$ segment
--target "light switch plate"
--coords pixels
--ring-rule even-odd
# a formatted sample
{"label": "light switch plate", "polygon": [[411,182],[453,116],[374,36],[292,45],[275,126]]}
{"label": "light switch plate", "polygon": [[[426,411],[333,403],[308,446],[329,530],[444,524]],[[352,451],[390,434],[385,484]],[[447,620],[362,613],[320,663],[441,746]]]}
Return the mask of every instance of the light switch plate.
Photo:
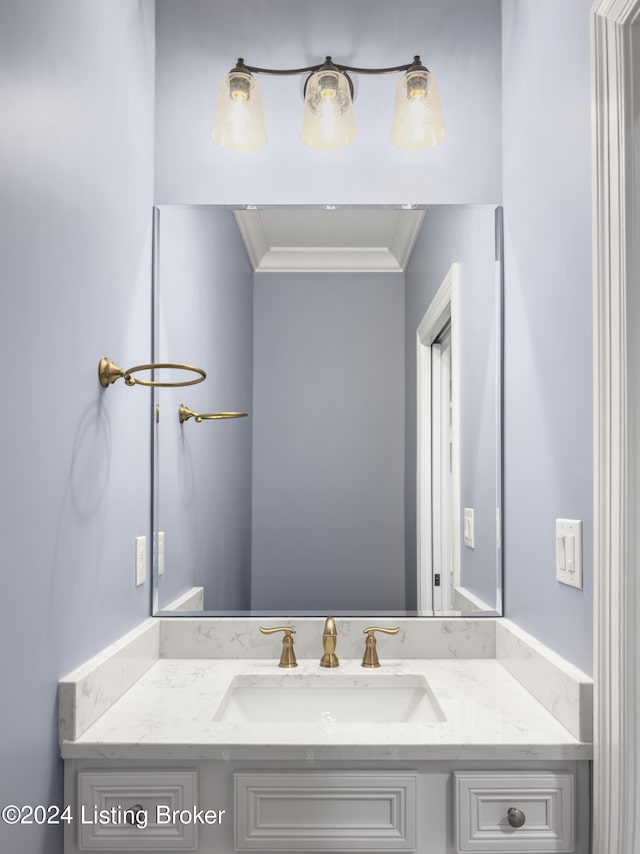
{"label": "light switch plate", "polygon": [[556,519],[556,578],[559,582],[583,590],[582,543],[582,522],[578,520]]}
{"label": "light switch plate", "polygon": [[146,536],[139,537],[136,537],[136,550],[135,573],[135,582],[136,586],[140,586],[144,584],[146,580]]}
{"label": "light switch plate", "polygon": [[464,546],[474,549],[475,548],[474,513],[474,508],[464,508]]}

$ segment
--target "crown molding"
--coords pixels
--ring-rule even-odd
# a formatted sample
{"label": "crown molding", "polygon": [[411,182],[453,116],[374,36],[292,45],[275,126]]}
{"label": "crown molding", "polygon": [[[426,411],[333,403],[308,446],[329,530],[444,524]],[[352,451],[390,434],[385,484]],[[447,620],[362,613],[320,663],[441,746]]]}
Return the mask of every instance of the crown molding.
{"label": "crown molding", "polygon": [[[235,210],[234,215],[244,243],[251,266],[255,272],[296,272],[300,273],[315,272],[333,273],[354,272],[372,273],[379,272],[404,272],[410,258],[424,218],[424,210],[397,210],[394,226],[386,245],[356,245],[350,246],[308,245],[272,245],[268,237],[268,229],[264,223],[270,212],[266,210]],[[384,214],[389,217],[389,211],[385,209]]]}

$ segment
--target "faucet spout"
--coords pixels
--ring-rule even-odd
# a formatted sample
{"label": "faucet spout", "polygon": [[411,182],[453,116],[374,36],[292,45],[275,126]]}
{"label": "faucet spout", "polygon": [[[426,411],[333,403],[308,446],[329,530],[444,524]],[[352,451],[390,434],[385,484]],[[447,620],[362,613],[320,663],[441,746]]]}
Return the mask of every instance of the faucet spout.
{"label": "faucet spout", "polygon": [[329,615],[326,619],[322,638],[324,653],[320,662],[320,666],[330,668],[339,666],[339,660],[335,653],[337,638],[337,631],[334,618]]}

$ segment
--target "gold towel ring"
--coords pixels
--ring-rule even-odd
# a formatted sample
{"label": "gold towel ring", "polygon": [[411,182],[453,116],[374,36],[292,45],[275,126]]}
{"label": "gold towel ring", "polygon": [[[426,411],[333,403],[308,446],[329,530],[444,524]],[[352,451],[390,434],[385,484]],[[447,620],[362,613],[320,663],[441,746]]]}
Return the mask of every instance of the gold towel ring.
{"label": "gold towel ring", "polygon": [[[138,384],[149,387],[162,387],[167,388],[188,386],[200,383],[206,379],[206,372],[199,367],[178,363],[157,363],[135,366],[125,371],[103,356],[99,363],[99,377],[101,385],[105,388],[120,378],[124,378],[125,384],[131,386]],[[165,369],[165,368],[185,370],[201,375],[196,379],[179,382],[166,382],[142,380],[133,378],[132,374],[143,370]]]}
{"label": "gold towel ring", "polygon": [[180,404],[178,410],[180,424],[193,417],[198,424],[205,420],[219,420],[244,417],[249,414],[245,412],[236,412],[232,411],[212,413],[199,414],[190,409],[183,404]]}

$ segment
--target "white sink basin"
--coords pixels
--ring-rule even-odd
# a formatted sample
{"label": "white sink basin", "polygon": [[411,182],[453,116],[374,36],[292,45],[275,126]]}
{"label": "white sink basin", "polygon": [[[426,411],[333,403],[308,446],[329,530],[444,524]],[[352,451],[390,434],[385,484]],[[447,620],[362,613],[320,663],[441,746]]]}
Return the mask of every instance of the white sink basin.
{"label": "white sink basin", "polygon": [[344,723],[348,722],[367,723],[430,722],[445,720],[443,714],[424,677],[411,675],[366,675],[359,677],[329,672],[317,676],[303,675],[236,676],[233,680],[214,716],[215,721],[238,722],[299,723],[309,722]]}

